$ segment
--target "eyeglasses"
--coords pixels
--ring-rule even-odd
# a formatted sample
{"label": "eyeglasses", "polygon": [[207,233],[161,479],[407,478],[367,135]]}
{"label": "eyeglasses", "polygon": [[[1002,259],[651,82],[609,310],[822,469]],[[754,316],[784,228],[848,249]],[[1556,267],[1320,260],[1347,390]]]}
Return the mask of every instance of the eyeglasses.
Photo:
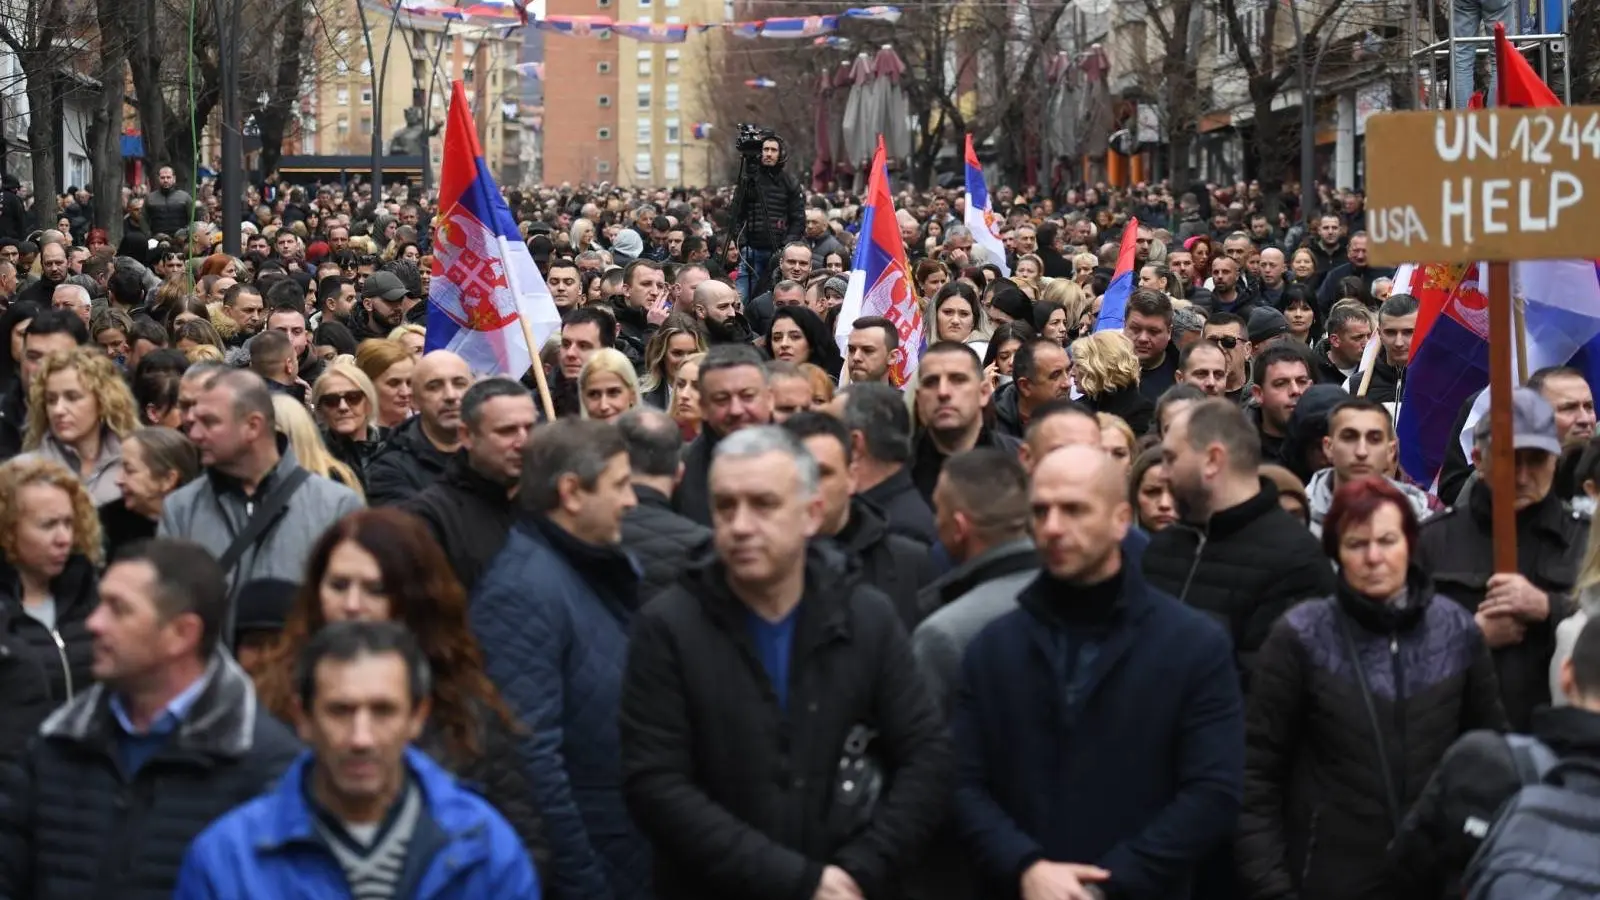
{"label": "eyeglasses", "polygon": [[343,405],[354,409],[367,399],[363,391],[356,390],[340,393],[331,393],[323,395],[318,402],[323,409],[333,410]]}
{"label": "eyeglasses", "polygon": [[1241,342],[1241,339],[1233,336],[1213,336],[1210,340],[1218,345],[1223,349],[1229,351],[1235,350]]}

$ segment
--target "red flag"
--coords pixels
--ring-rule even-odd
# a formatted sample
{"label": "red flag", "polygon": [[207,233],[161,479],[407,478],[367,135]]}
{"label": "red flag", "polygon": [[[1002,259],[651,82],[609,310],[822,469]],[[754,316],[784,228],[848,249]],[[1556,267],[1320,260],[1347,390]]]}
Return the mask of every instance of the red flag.
{"label": "red flag", "polygon": [[1498,90],[1497,105],[1503,107],[1549,107],[1562,105],[1551,90],[1533,70],[1526,60],[1507,40],[1503,24],[1496,23],[1495,27],[1494,44]]}

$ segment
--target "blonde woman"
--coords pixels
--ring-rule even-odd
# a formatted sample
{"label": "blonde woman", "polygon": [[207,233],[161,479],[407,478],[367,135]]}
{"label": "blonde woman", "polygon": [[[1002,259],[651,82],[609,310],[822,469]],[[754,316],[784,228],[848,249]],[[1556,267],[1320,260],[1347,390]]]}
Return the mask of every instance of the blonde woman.
{"label": "blonde woman", "polygon": [[1059,305],[1066,313],[1067,341],[1071,340],[1091,332],[1094,324],[1093,297],[1086,290],[1073,280],[1062,278],[1057,278],[1050,281],[1045,287],[1040,298],[1042,302]]}
{"label": "blonde woman", "polygon": [[1016,267],[1011,279],[1018,284],[1027,283],[1038,287],[1043,277],[1044,268],[1042,260],[1035,254],[1024,254],[1018,257]]}
{"label": "blonde woman", "polygon": [[135,401],[114,363],[102,353],[83,346],[48,356],[37,371],[30,388],[27,430],[22,448],[30,455],[58,462],[79,477],[97,507],[121,497],[116,478],[121,467],[121,442],[139,427]]}
{"label": "blonde woman", "polygon": [[633,365],[621,352],[611,348],[603,348],[595,353],[583,366],[578,381],[582,417],[602,421],[611,421],[639,404],[639,391],[637,378]]}
{"label": "blonde woman", "polygon": [[333,457],[347,466],[364,487],[366,467],[382,443],[386,433],[376,423],[378,400],[376,388],[363,371],[350,362],[336,362],[326,368],[313,387],[311,401],[321,425],[320,437],[324,445]]}
{"label": "blonde woman", "polygon": [[272,395],[276,431],[287,438],[299,464],[311,473],[329,478],[352,489],[365,500],[364,484],[353,469],[335,457],[324,444],[314,421],[303,405],[290,396],[280,393]]}
{"label": "blonde woman", "polygon": [[0,694],[0,715],[7,727],[0,730],[0,760],[15,760],[49,712],[92,684],[93,641],[85,622],[98,603],[96,570],[101,556],[101,528],[93,501],[73,473],[49,459],[18,457],[0,467],[0,660],[5,691]]}
{"label": "blonde woman", "polygon": [[1101,447],[1119,464],[1125,476],[1131,472],[1137,440],[1132,428],[1119,416],[1100,411],[1095,415],[1101,431]]}
{"label": "blonde woman", "polygon": [[222,350],[210,344],[202,344],[189,347],[183,351],[185,357],[191,365],[197,365],[203,363],[214,363],[221,364],[225,362],[225,356]]}
{"label": "blonde woman", "polygon": [[1082,402],[1093,411],[1113,414],[1123,419],[1136,435],[1147,432],[1154,412],[1154,403],[1139,392],[1140,365],[1129,340],[1121,331],[1101,331],[1074,341],[1069,348],[1074,381],[1082,396]]}
{"label": "blonde woman", "polygon": [[1072,262],[1074,274],[1073,280],[1081,287],[1087,289],[1092,282],[1095,269],[1099,266],[1099,258],[1093,253],[1085,251],[1072,256]]}
{"label": "blonde woman", "polygon": [[415,360],[403,345],[393,341],[368,338],[357,346],[356,363],[359,369],[367,375],[376,390],[378,403],[376,423],[383,428],[393,428],[405,422],[412,414],[412,398],[410,381],[415,367]]}
{"label": "blonde woman", "polygon": [[423,326],[413,323],[406,323],[394,328],[387,336],[388,340],[398,342],[408,350],[414,359],[420,358],[424,351],[426,331]]}
{"label": "blonde woman", "polygon": [[681,434],[685,441],[692,441],[699,435],[701,424],[701,413],[698,389],[699,368],[707,353],[698,353],[684,359],[679,365],[673,379],[668,406],[668,413],[678,425]]}

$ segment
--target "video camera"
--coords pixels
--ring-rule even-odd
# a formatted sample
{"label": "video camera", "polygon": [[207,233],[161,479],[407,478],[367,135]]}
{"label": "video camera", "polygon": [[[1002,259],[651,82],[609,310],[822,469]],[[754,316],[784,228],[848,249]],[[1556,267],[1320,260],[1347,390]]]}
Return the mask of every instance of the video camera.
{"label": "video camera", "polygon": [[767,140],[776,138],[776,132],[771,129],[765,127],[747,123],[738,123],[737,128],[736,149],[740,155],[753,158],[759,157],[763,144]]}

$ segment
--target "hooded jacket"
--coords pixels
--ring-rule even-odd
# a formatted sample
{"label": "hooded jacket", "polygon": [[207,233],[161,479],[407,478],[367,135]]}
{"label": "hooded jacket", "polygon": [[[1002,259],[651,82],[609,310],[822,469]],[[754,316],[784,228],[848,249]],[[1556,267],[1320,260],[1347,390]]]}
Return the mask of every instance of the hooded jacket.
{"label": "hooded jacket", "polygon": [[[1311,534],[1321,538],[1323,521],[1330,509],[1335,491],[1335,470],[1330,467],[1318,471],[1307,485],[1306,490]],[[1391,478],[1384,478],[1388,483],[1406,497],[1417,520],[1421,522],[1439,508],[1436,499],[1420,488]]]}
{"label": "hooded jacket", "polygon": [[1304,482],[1308,482],[1314,473],[1307,461],[1307,452],[1314,447],[1320,449],[1321,439],[1328,434],[1328,418],[1335,407],[1350,397],[1339,385],[1320,384],[1311,386],[1301,397],[1291,415],[1286,437],[1282,441],[1278,461]]}

